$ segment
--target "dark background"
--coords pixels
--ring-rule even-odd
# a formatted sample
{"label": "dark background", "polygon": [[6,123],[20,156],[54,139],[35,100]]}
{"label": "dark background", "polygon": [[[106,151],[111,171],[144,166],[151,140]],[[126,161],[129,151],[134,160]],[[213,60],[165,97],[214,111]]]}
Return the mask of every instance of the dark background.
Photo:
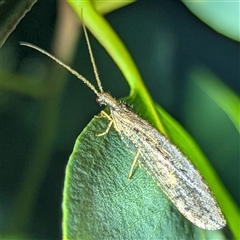
{"label": "dark background", "polygon": [[[132,56],[153,99],[164,108],[186,128],[203,150],[234,199],[240,206],[239,185],[239,136],[235,128],[227,116],[206,94],[202,92],[191,78],[191,71],[202,66],[210,70],[235,92],[239,94],[239,43],[219,34],[203,23],[186,8],[180,1],[139,1],[128,6],[106,15],[107,20],[123,41]],[[25,234],[37,239],[61,239],[61,205],[65,168],[76,138],[94,115],[98,113],[100,109],[95,100],[95,95],[86,89],[86,87],[72,76],[68,75],[68,81],[61,101],[59,126],[54,148],[36,198],[29,223],[25,230]],[[1,200],[3,221],[2,226],[4,232],[8,228],[8,224],[14,222],[12,206],[14,205],[15,196],[30,160],[29,154],[36,137],[36,127],[39,116],[39,100],[1,88],[1,137],[2,187]],[[54,31],[55,22],[57,13],[55,1],[43,0],[38,2],[20,23],[8,39],[1,51],[2,57],[1,64],[4,69],[20,75],[30,74],[40,77],[47,69],[46,58],[35,51],[19,46],[19,41],[25,41],[33,43],[49,51]],[[104,89],[110,92],[117,99],[128,95],[129,88],[123,76],[111,59],[91,35],[90,39]],[[78,44],[73,67],[93,82],[94,80],[84,36],[82,36]],[[26,68],[26,62],[32,64]]]}

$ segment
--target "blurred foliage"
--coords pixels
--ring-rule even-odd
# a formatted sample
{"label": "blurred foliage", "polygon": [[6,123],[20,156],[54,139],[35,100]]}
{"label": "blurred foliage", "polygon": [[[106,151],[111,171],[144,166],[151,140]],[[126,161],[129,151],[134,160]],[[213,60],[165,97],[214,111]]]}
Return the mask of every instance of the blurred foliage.
{"label": "blurred foliage", "polygon": [[193,77],[196,76],[196,82],[203,90],[205,92],[218,104],[229,117],[230,119],[233,123],[238,131],[239,133],[240,131],[240,111],[239,113],[240,105],[240,101],[239,97],[220,80],[216,76],[206,69],[199,69],[196,73],[194,72],[192,73]]}
{"label": "blurred foliage", "polygon": [[204,22],[218,32],[226,36],[239,42],[240,40],[240,34],[239,23],[240,19],[239,10],[239,1],[221,1],[223,2],[215,1],[191,1],[181,0],[190,10],[192,12]]}
{"label": "blurred foliage", "polygon": [[36,2],[38,0],[20,0],[16,2],[17,1],[7,0],[9,1],[2,0],[0,3],[0,33],[1,31],[0,38],[0,47],[2,47],[2,46],[11,33],[13,31],[20,21]]}

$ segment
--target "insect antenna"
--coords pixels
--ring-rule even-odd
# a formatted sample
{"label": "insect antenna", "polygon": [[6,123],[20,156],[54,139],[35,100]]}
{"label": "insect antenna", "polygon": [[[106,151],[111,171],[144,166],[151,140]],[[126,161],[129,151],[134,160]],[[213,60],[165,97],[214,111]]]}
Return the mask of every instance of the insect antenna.
{"label": "insect antenna", "polygon": [[[83,81],[98,97],[100,94],[92,84],[84,77],[76,71],[67,65],[65,64],[61,61],[46,51],[32,44],[25,42],[20,42],[20,45],[30,47],[28,48],[32,48],[42,53],[52,59],[60,65],[64,67],[66,69],[71,73],[76,76],[79,80]],[[102,91],[102,86],[100,89],[101,93]],[[96,78],[98,75],[95,74]],[[97,78],[99,79],[99,77]],[[97,80],[99,81],[101,80]]]}
{"label": "insect antenna", "polygon": [[87,46],[88,48],[91,61],[94,73],[99,89],[102,94],[103,92],[103,90],[100,78],[99,79],[99,74],[97,68],[94,58],[92,51],[91,46],[88,35],[85,25],[83,23],[83,27],[85,38],[86,38]]}

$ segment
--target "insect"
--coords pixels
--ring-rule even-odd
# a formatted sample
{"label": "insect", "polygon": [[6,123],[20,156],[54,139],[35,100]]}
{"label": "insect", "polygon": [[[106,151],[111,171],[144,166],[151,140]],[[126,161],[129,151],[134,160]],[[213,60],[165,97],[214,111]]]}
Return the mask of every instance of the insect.
{"label": "insect", "polygon": [[96,89],[87,79],[65,64],[47,52],[29,43],[21,43],[21,44],[37,50],[51,58],[69,71],[88,86],[97,96],[97,102],[101,105],[106,105],[110,110],[110,115],[102,111],[100,116],[109,119],[109,124],[105,132],[97,135],[102,136],[108,132],[112,125],[119,134],[122,140],[126,143],[131,142],[137,150],[133,163],[130,170],[129,177],[131,177],[134,165],[138,161],[160,187],[181,213],[191,222],[202,229],[215,230],[219,229],[225,226],[226,222],[222,213],[213,195],[202,177],[185,155],[162,134],[146,121],[132,111],[124,104],[119,102],[108,93],[104,92],[100,80],[85,26],[83,26],[91,61],[99,90]]}

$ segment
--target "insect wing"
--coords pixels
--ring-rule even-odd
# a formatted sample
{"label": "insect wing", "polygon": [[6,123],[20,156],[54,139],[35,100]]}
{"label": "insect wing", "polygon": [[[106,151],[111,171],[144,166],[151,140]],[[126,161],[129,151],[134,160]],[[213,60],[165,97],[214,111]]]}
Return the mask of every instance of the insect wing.
{"label": "insect wing", "polygon": [[174,145],[165,137],[147,122],[131,111],[126,106],[122,104],[121,111],[111,111],[115,127],[124,141],[132,142],[132,143],[140,153],[139,161],[149,174],[165,193],[178,209],[186,218],[197,226],[204,229],[213,230],[219,229],[225,226],[226,222],[216,201],[202,177],[185,155],[182,154],[178,148]]}

